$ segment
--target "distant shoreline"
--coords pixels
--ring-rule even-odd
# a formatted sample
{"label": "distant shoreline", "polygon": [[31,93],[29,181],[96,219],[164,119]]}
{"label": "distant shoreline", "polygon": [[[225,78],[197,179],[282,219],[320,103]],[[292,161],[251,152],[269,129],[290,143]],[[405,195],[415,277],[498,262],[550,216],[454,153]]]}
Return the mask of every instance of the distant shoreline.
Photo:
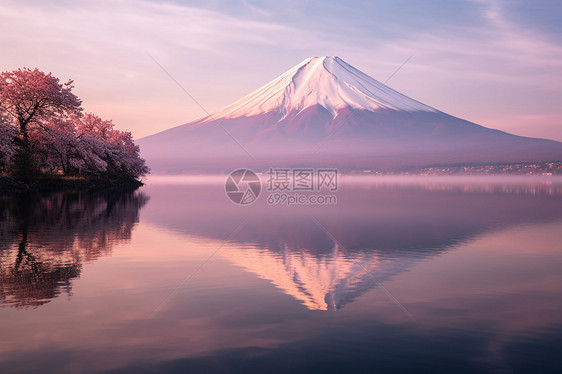
{"label": "distant shoreline", "polygon": [[112,189],[135,189],[144,185],[144,183],[134,178],[111,179],[105,178],[76,178],[54,177],[40,176],[36,178],[26,179],[8,175],[0,175],[0,196],[12,196],[28,194],[57,192],[74,191],[88,191]]}
{"label": "distant shoreline", "polygon": [[[316,166],[314,162],[289,163],[281,169],[320,168],[337,169],[340,175],[408,176],[499,176],[503,175],[518,176],[562,176],[562,161],[551,161],[547,162],[521,163],[455,164],[430,165],[422,167],[408,167],[389,169],[352,166],[341,165],[338,161],[331,165],[326,162]],[[161,176],[208,175],[229,175],[234,169],[244,168],[249,169],[259,174],[266,174],[270,168],[249,163],[251,165],[243,164],[238,167],[225,168],[211,167],[198,169],[194,168],[185,169],[177,168],[152,168],[152,174]]]}

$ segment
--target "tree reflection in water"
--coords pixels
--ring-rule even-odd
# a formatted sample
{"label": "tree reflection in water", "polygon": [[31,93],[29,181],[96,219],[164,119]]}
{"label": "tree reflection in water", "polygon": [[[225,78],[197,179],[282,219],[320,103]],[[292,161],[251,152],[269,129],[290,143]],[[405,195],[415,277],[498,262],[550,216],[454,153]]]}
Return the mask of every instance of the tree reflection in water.
{"label": "tree reflection in water", "polygon": [[60,193],[42,196],[28,196],[20,198],[0,199],[0,305],[6,305],[18,308],[37,307],[46,303],[63,292],[70,295],[72,287],[71,280],[80,275],[82,264],[93,261],[112,251],[113,245],[130,239],[133,229],[139,218],[139,210],[148,202],[148,197],[143,193],[136,191],[92,192]]}

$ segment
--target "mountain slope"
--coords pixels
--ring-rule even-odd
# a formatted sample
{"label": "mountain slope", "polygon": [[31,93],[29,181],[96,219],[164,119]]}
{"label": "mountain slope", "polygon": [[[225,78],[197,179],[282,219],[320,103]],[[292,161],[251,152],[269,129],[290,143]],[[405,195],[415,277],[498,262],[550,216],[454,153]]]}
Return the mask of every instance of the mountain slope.
{"label": "mountain slope", "polygon": [[373,111],[388,109],[403,111],[424,111],[435,112],[436,110],[409,98],[383,85],[379,82],[351,66],[339,58],[326,56],[319,58],[308,58],[276,79],[223,109],[210,117],[207,121],[223,118],[248,117],[270,112],[275,112],[282,119],[290,113],[298,112],[318,104],[331,113],[334,118],[341,108],[363,109]]}
{"label": "mountain slope", "polygon": [[173,128],[139,140],[143,155],[155,172],[171,172],[227,170],[233,167],[265,168],[274,165],[332,166],[346,168],[390,169],[441,164],[530,162],[562,160],[562,143],[549,140],[522,137],[491,129],[454,117],[405,96],[356,69],[337,57],[316,57],[307,59],[274,80],[216,113],[197,121]]}

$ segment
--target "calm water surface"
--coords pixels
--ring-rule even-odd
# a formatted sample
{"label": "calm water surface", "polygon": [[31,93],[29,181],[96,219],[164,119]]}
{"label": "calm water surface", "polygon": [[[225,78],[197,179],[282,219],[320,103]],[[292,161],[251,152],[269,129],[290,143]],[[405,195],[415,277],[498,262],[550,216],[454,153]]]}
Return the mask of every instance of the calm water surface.
{"label": "calm water surface", "polygon": [[0,199],[0,373],[79,373],[92,372],[133,373],[174,372],[229,373],[492,372],[519,373],[562,372],[562,180],[554,178],[381,178],[341,180],[337,206],[267,206],[263,197],[249,206],[236,206],[225,197],[223,179],[152,178],[145,187],[130,193],[57,194],[25,199]]}

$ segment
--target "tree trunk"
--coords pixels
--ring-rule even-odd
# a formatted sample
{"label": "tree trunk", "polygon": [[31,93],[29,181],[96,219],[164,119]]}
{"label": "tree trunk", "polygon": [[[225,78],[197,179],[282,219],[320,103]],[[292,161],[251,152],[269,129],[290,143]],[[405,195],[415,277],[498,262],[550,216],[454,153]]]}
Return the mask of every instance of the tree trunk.
{"label": "tree trunk", "polygon": [[37,174],[37,169],[34,164],[31,150],[31,146],[29,136],[27,129],[27,123],[20,121],[20,134],[18,139],[18,143],[19,147],[14,157],[14,174],[20,177],[25,178],[31,178]]}

